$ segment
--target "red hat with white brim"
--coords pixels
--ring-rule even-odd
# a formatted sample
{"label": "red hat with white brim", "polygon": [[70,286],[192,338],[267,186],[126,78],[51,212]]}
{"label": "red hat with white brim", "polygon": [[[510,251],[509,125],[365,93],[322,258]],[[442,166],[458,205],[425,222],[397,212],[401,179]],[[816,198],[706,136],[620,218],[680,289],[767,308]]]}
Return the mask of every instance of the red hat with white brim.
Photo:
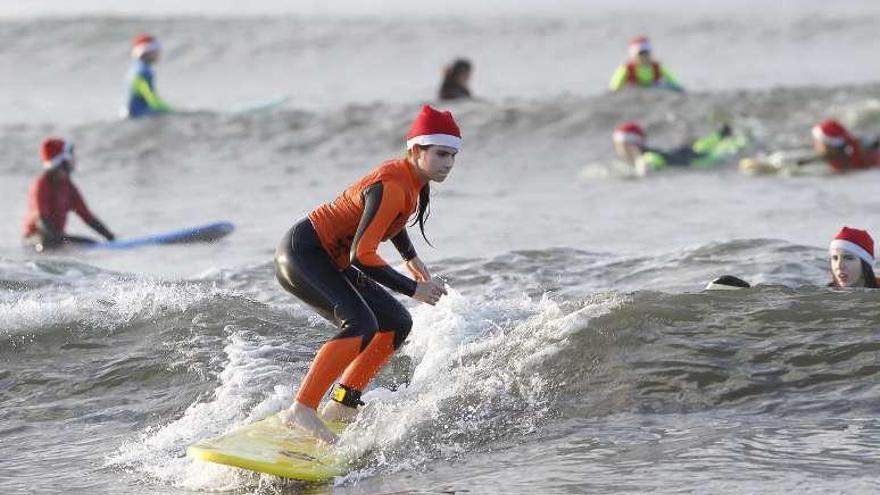
{"label": "red hat with white brim", "polygon": [[836,249],[841,249],[851,253],[857,256],[872,266],[874,262],[874,244],[873,240],[867,231],[844,226],[837,234],[830,244],[829,250]]}
{"label": "red hat with white brim", "polygon": [[816,139],[830,146],[837,147],[841,147],[845,145],[849,134],[847,130],[838,121],[831,119],[826,119],[812,128],[812,136]]}
{"label": "red hat with white brim", "polygon": [[147,53],[159,51],[161,47],[158,41],[154,36],[147,34],[140,34],[135,37],[132,44],[132,58],[139,58]]}
{"label": "red hat with white brim", "polygon": [[47,138],[42,142],[40,152],[41,158],[44,168],[48,169],[52,169],[56,168],[66,161],[73,161],[73,143],[60,138]]}
{"label": "red hat with white brim", "polygon": [[643,145],[646,139],[646,134],[644,130],[634,122],[626,122],[616,127],[612,136],[614,142],[628,144]]}
{"label": "red hat with white brim", "polygon": [[644,36],[640,36],[635,38],[630,42],[629,47],[629,52],[630,56],[634,58],[638,56],[641,52],[651,52],[652,50],[651,44],[648,38]]}
{"label": "red hat with white brim", "polygon": [[431,145],[441,145],[460,150],[462,145],[461,132],[450,111],[439,111],[426,104],[414,121],[405,138],[407,150],[416,145],[426,146]]}

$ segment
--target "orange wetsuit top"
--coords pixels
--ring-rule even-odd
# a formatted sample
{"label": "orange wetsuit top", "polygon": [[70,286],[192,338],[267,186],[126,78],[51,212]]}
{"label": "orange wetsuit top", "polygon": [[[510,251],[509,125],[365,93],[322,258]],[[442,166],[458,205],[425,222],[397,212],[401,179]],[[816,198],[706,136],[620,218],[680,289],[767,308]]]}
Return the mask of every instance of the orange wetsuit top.
{"label": "orange wetsuit top", "polygon": [[332,202],[321,205],[308,215],[323,247],[339,269],[343,270],[353,265],[378,282],[395,291],[411,296],[415,293],[416,282],[389,267],[377,252],[379,243],[390,238],[405,260],[414,258],[416,253],[406,231],[406,222],[417,209],[421,184],[412,165],[407,159],[387,161],[348,188]]}

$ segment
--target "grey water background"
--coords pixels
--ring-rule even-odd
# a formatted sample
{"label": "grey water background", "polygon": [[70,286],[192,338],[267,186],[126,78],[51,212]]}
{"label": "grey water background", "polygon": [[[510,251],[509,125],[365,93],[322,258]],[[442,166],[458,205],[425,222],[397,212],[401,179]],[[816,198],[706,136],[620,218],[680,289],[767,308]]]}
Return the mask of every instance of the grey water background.
{"label": "grey water background", "polygon": [[[0,178],[0,490],[4,493],[780,493],[875,493],[880,487],[879,295],[869,291],[829,291],[825,246],[842,223],[878,231],[877,171],[838,177],[745,177],[732,164],[710,171],[672,171],[632,181],[614,171],[609,135],[616,122],[637,118],[658,145],[672,146],[728,122],[752,139],[748,153],[809,146],[809,125],[831,115],[864,132],[880,132],[880,91],[874,54],[880,9],[873,1],[824,5],[809,0],[762,7],[756,3],[529,3],[500,12],[497,4],[452,3],[454,13],[423,4],[315,3],[207,4],[0,3]],[[450,104],[464,131],[465,147],[449,180],[435,188],[428,230],[434,249],[417,238],[417,248],[434,271],[448,278],[453,293],[434,308],[410,304],[416,324],[408,343],[366,396],[370,404],[339,446],[354,461],[351,474],[328,485],[306,486],[187,460],[184,447],[286,408],[315,350],[334,330],[276,286],[269,262],[276,243],[290,224],[382,160],[402,154],[402,136],[417,109],[435,93],[442,65],[460,54],[475,59],[474,90],[484,100]],[[36,147],[49,132],[75,138],[80,165],[75,177],[94,211],[120,236],[147,234],[225,218],[239,229],[219,244],[34,256],[18,245],[27,185],[39,170]],[[136,122],[117,122],[130,35],[143,29],[158,33],[167,49],[157,70],[160,92],[184,113]],[[651,34],[658,54],[693,92],[604,94],[605,84],[632,34]],[[750,292],[703,293],[707,279],[729,272],[764,285]],[[285,105],[256,114],[236,110],[284,95]],[[70,231],[87,232],[72,218]]]}

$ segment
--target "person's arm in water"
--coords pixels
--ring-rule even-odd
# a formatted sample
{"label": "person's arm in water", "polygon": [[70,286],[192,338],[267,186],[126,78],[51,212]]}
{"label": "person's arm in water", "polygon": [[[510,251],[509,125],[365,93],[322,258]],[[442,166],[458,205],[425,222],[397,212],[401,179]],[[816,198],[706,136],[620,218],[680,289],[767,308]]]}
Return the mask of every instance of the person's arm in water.
{"label": "person's arm in water", "polygon": [[684,88],[681,85],[671,71],[668,70],[665,65],[661,65],[660,69],[661,75],[661,84],[666,88],[674,91],[681,92],[685,92]]}
{"label": "person's arm in water", "polygon": [[114,234],[96,217],[91,212],[86,205],[79,191],[73,185],[73,209],[81,219],[102,236],[109,241],[113,241],[115,238]]}
{"label": "person's arm in water", "polygon": [[134,78],[132,82],[133,89],[147,102],[151,110],[158,112],[167,112],[171,111],[171,107],[158,96],[147,80],[143,75],[138,74]]}
{"label": "person's arm in water", "polygon": [[627,72],[625,65],[622,65],[617,68],[613,74],[609,83],[609,91],[617,91],[621,89],[624,85],[626,80]]}
{"label": "person's arm in water", "polygon": [[[415,295],[418,283],[393,269],[378,255],[378,246],[391,224],[401,213],[401,207],[404,203],[404,194],[400,187],[390,182],[379,182],[368,187],[363,192],[364,210],[351,246],[350,258],[353,265],[375,281],[397,292],[411,297]],[[402,243],[404,256],[416,253],[410,242],[409,248]],[[396,245],[404,239],[398,238]]]}

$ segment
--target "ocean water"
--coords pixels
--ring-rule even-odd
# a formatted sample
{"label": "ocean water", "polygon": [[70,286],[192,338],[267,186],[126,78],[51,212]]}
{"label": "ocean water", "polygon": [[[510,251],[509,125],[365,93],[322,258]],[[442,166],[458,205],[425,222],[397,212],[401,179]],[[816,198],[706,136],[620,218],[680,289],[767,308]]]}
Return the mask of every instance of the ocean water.
{"label": "ocean water", "polygon": [[[305,2],[151,4],[46,1],[0,4],[0,298],[0,493],[245,493],[324,494],[423,493],[877,493],[880,489],[880,296],[872,290],[828,290],[827,242],[844,223],[878,232],[878,171],[842,176],[745,177],[732,162],[712,170],[670,170],[635,181],[615,167],[609,133],[618,122],[636,118],[659,146],[673,146],[728,123],[751,140],[744,154],[809,147],[809,126],[830,115],[865,133],[880,133],[880,94],[874,54],[880,9],[874,2],[785,2],[766,8],[755,2],[640,4],[633,2],[480,3],[452,2],[452,13],[427,4],[342,2],[334,7]],[[328,484],[306,485],[188,460],[186,446],[267,416],[288,405],[316,350],[335,329],[277,286],[270,262],[276,243],[291,224],[383,160],[402,155],[402,137],[421,104],[431,102],[443,64],[460,54],[474,58],[474,101],[449,104],[464,133],[465,146],[448,181],[434,188],[427,232],[433,248],[412,232],[422,258],[450,284],[450,295],[433,308],[406,301],[416,323],[407,343],[364,396],[368,404],[338,446],[351,461],[351,473]],[[93,210],[120,237],[147,234],[218,220],[234,221],[237,232],[215,244],[34,255],[19,246],[27,186],[38,172],[37,145],[49,133],[74,138],[80,163],[75,178]],[[118,122],[129,37],[142,29],[158,33],[166,48],[157,71],[160,91],[181,113],[137,122]],[[605,85],[630,36],[643,32],[653,36],[658,54],[692,92],[604,94]],[[707,281],[729,272],[761,285],[750,292],[702,292]],[[241,111],[284,96],[285,104],[261,111]],[[69,232],[87,233],[81,221],[71,218]]]}

